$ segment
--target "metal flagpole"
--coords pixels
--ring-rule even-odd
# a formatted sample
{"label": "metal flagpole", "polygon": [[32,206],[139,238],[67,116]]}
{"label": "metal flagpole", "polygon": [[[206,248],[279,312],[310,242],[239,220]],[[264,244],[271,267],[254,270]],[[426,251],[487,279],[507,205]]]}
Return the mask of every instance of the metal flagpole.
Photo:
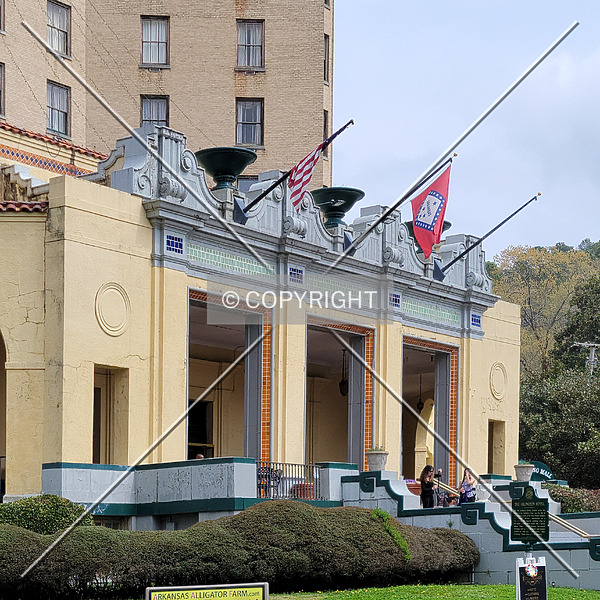
{"label": "metal flagpole", "polygon": [[446,265],[444,267],[440,268],[434,259],[434,270],[433,277],[438,281],[442,281],[445,277],[445,273],[448,269],[465,256],[503,225],[511,219],[527,206],[541,195],[541,193],[539,193],[529,200],[493,228],[477,241],[472,244]]}
{"label": "metal flagpole", "polygon": [[381,215],[354,241],[345,250],[333,263],[328,270],[338,265],[345,257],[354,253],[357,247],[373,229],[383,221],[414,193],[414,190],[421,186],[421,182],[481,124],[556,48],[567,38],[579,24],[576,20],[508,89],[468,128],[468,129],[443,152],[440,156],[408,189],[405,193],[400,196],[396,202]]}

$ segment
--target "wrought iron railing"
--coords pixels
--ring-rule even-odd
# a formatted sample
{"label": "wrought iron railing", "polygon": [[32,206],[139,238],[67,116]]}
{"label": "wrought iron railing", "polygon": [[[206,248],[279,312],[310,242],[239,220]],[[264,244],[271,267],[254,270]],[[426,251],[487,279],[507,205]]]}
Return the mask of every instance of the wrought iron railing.
{"label": "wrought iron railing", "polygon": [[322,500],[321,485],[321,468],[314,465],[267,462],[257,462],[257,497],[265,499],[290,499],[313,500]]}

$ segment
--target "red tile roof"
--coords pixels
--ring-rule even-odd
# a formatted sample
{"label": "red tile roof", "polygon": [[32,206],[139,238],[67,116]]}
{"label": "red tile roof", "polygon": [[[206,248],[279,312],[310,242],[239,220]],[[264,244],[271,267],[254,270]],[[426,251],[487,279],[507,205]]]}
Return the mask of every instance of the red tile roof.
{"label": "red tile roof", "polygon": [[9,201],[0,201],[0,212],[46,212],[48,209],[48,201],[15,202]]}
{"label": "red tile roof", "polygon": [[9,124],[5,122],[0,122],[0,128],[21,135],[34,139],[40,140],[60,147],[74,150],[82,154],[101,160],[105,160],[108,155],[106,154],[82,147],[60,138],[23,129]]}

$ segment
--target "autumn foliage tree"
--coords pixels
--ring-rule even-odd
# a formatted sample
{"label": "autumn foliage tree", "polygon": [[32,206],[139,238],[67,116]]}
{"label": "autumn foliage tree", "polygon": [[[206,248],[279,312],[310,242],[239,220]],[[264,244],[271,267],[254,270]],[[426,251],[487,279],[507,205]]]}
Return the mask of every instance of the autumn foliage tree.
{"label": "autumn foliage tree", "polygon": [[600,265],[600,242],[585,240],[575,249],[561,242],[549,248],[517,246],[508,248],[499,255],[489,269],[494,285],[494,291],[504,299],[520,304],[522,308],[520,421],[520,458],[545,462],[559,479],[566,479],[572,487],[600,488],[600,367],[593,373],[586,367],[587,349],[581,347],[581,343],[600,343],[600,278],[596,274]]}
{"label": "autumn foliage tree", "polygon": [[571,308],[570,303],[576,288],[597,271],[596,262],[589,253],[560,243],[548,248],[542,247],[510,246],[494,258],[494,266],[490,269],[494,284],[494,292],[506,300],[520,305],[522,318],[521,350],[522,375],[539,375],[549,372],[552,362],[551,352],[555,343],[555,337],[566,325]]}

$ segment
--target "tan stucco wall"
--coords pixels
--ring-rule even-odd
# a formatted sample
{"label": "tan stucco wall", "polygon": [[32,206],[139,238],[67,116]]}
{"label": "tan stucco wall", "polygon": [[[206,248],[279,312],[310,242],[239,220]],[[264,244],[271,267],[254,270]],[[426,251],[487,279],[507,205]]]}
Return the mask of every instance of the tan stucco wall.
{"label": "tan stucco wall", "polygon": [[482,325],[485,335],[482,341],[473,340],[465,342],[461,364],[463,369],[463,407],[459,409],[461,450],[478,473],[488,473],[488,421],[505,422],[504,459],[504,472],[499,474],[514,476],[513,465],[518,462],[519,398],[519,386],[520,306],[499,300],[495,306],[484,313],[482,320]]}
{"label": "tan stucco wall", "polygon": [[45,216],[17,213],[0,213],[0,270],[2,277],[0,288],[0,330],[6,350],[5,376],[6,382],[6,420],[7,490],[13,488],[29,492],[39,491],[39,458],[37,452],[43,438],[41,406],[44,377],[44,254],[43,247]]}
{"label": "tan stucco wall", "polygon": [[[47,291],[47,319],[48,335],[46,349],[47,370],[45,395],[47,440],[44,456],[46,462],[58,461],[91,462],[92,389],[95,365],[129,370],[129,397],[130,413],[136,416],[136,428],[131,421],[129,435],[132,443],[127,454],[120,453],[122,458],[131,462],[144,445],[138,433],[139,423],[148,422],[148,411],[150,355],[150,332],[149,328],[151,268],[150,264],[151,228],[138,198],[82,181],[62,177],[51,180],[48,235],[46,243]],[[110,335],[102,327],[98,313],[103,313],[108,323],[117,323],[128,312],[128,323],[118,335]],[[121,286],[123,296],[114,290],[99,296],[99,292],[107,283]]]}

